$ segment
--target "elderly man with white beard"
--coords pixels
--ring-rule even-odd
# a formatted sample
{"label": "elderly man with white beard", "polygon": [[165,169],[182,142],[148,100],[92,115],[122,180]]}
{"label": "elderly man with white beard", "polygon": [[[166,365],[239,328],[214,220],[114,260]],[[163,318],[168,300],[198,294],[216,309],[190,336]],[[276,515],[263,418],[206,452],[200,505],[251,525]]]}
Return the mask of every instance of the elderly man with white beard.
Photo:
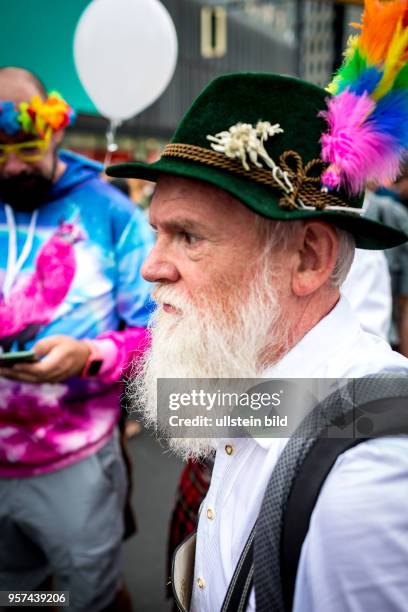
{"label": "elderly man with white beard", "polygon": [[[142,271],[143,277],[157,284],[152,296],[159,306],[151,322],[152,344],[150,353],[146,356],[144,374],[136,380],[135,389],[145,408],[145,417],[153,422],[156,418],[156,390],[158,378],[256,378],[261,376],[329,312],[339,300],[339,285],[346,275],[355,251],[349,235],[319,221],[285,223],[263,220],[227,193],[211,185],[189,179],[162,176],[159,180],[150,211],[150,223],[157,232],[156,246],[144,264]],[[199,438],[170,438],[169,443],[186,458],[199,457],[215,450],[216,441]]]}
{"label": "elderly man with white beard", "polygon": [[[208,86],[191,107],[159,161],[153,164],[133,163],[108,168],[112,176],[140,177],[158,182],[150,210],[150,222],[157,233],[157,242],[142,269],[143,276],[156,285],[154,296],[158,306],[151,323],[152,345],[133,390],[143,405],[146,422],[157,423],[157,378],[334,378],[361,377],[382,372],[408,373],[408,361],[394,352],[384,341],[363,331],[339,289],[352,263],[355,245],[368,249],[386,248],[407,241],[406,234],[361,217],[362,192],[349,190],[347,169],[332,162],[320,141],[323,134],[335,140],[321,112],[327,112],[327,91],[290,77],[261,74],[237,74],[219,77]],[[408,497],[400,492],[408,483],[408,439],[397,437],[375,439],[348,450],[332,468],[315,508],[298,567],[294,611],[403,610],[402,602],[408,602],[408,589],[404,575],[408,554],[404,531],[408,526]],[[177,596],[178,608],[204,612],[223,610],[284,610],[278,605],[262,602],[262,593],[248,580],[246,597],[234,608],[226,594],[257,518],[267,485],[288,440],[280,438],[170,438],[170,446],[185,458],[199,458],[216,452],[211,485],[201,508],[196,541],[193,576],[182,576]],[[190,542],[184,561],[194,561]],[[361,181],[365,182],[364,168],[359,169]]]}

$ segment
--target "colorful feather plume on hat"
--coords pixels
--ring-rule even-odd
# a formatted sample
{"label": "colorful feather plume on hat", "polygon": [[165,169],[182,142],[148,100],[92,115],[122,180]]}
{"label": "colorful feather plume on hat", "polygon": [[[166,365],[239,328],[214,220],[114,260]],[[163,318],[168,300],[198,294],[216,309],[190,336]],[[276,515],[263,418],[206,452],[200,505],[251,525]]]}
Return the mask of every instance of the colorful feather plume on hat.
{"label": "colorful feather plume on hat", "polygon": [[360,30],[360,34],[350,37],[343,64],[327,89],[335,96],[328,100],[328,110],[321,113],[328,123],[329,129],[322,137],[322,159],[330,165],[322,176],[323,186],[330,190],[344,188],[351,194],[361,193],[368,183],[379,185],[395,180],[399,173],[401,163],[408,151],[408,0],[366,0],[362,23],[352,25]]}

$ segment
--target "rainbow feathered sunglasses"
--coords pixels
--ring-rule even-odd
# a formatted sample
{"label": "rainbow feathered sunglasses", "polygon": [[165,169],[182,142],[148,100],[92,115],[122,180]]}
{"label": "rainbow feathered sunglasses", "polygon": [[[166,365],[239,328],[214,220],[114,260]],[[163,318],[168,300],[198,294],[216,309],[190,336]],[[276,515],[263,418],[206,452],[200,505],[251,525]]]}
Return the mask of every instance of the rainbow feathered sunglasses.
{"label": "rainbow feathered sunglasses", "polygon": [[46,99],[43,101],[39,95],[33,96],[29,102],[22,102],[17,104],[12,101],[0,101],[0,130],[4,131],[7,135],[12,135],[21,131],[44,139],[49,131],[58,131],[72,124],[75,117],[75,112],[62,97],[62,96],[55,91],[49,93]]}

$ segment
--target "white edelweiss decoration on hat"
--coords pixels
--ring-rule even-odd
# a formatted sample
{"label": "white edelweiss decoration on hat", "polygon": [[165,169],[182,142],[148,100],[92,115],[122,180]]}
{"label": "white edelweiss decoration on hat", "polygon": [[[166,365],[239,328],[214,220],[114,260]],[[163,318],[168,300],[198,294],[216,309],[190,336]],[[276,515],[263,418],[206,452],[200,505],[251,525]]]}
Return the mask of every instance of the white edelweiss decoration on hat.
{"label": "white edelweiss decoration on hat", "polygon": [[266,121],[258,121],[255,127],[250,124],[240,122],[230,127],[227,131],[223,131],[213,136],[207,134],[207,138],[211,143],[211,147],[216,151],[225,154],[227,158],[240,160],[246,172],[250,170],[248,160],[258,168],[265,168],[258,159],[259,158],[272,170],[272,174],[275,180],[286,194],[293,192],[293,186],[289,179],[288,174],[279,167],[268,154],[264,146],[264,142],[270,137],[284,132],[279,123],[273,124]]}
{"label": "white edelweiss decoration on hat", "polygon": [[258,121],[255,127],[247,123],[238,123],[230,128],[215,135],[207,135],[207,139],[212,142],[211,146],[215,151],[223,153],[228,157],[232,159],[240,159],[245,170],[250,170],[247,159],[260,169],[264,166],[258,161],[258,156],[271,168],[275,167],[276,165],[266,151],[263,144],[268,138],[284,131],[279,124],[272,125],[270,122]]}

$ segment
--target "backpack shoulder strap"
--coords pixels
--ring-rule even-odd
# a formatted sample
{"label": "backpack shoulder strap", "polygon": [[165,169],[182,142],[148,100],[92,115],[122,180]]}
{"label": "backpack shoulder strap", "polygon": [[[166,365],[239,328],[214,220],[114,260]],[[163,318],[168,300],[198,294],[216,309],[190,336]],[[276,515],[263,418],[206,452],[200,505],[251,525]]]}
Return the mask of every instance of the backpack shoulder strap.
{"label": "backpack shoulder strap", "polygon": [[286,610],[292,609],[296,577],[302,546],[308,531],[312,513],[325,480],[340,454],[369,439],[383,436],[404,434],[408,433],[408,397],[395,397],[372,401],[358,408],[361,413],[375,414],[375,428],[369,435],[361,433],[355,430],[353,437],[337,438],[329,437],[329,430],[317,440],[300,467],[292,486],[284,516],[281,540],[281,571],[283,596]]}

